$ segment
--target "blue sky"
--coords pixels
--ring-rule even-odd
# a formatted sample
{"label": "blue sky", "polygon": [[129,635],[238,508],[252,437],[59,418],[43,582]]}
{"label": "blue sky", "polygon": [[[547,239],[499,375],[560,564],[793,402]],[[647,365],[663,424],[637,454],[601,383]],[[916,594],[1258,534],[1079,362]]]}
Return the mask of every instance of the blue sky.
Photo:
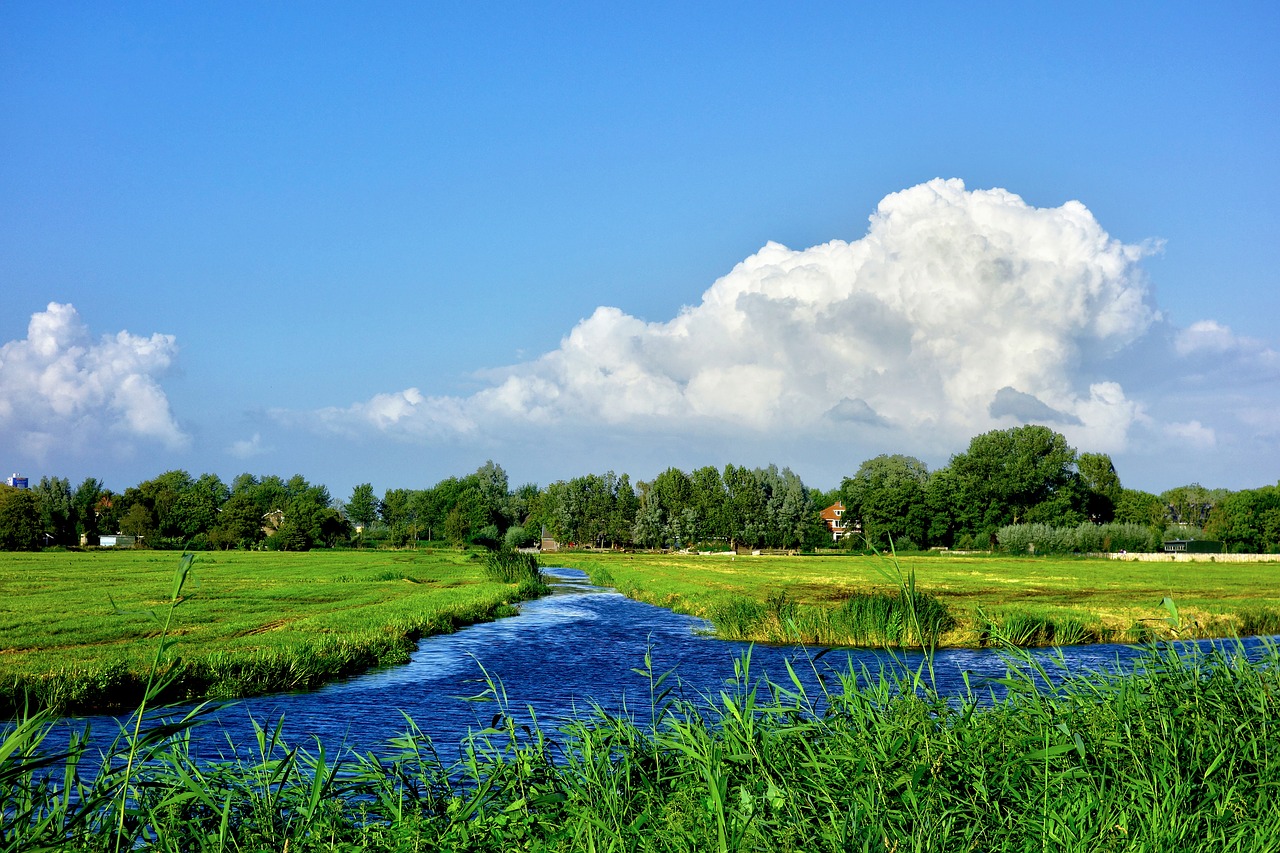
{"label": "blue sky", "polygon": [[923,5],[883,10],[852,4],[491,5],[471,4],[9,4],[0,14],[0,468],[31,475],[99,476],[117,490],[166,470],[302,474],[344,497],[357,482],[420,488],[494,458],[518,481],[543,482],[611,468],[644,480],[668,465],[789,464],[811,484],[829,488],[877,452],[909,452],[938,467],[978,432],[1046,418],[1081,449],[1110,451],[1126,485],[1155,491],[1191,481],[1242,489],[1280,478],[1277,198],[1280,194],[1280,14],[1272,4]]}

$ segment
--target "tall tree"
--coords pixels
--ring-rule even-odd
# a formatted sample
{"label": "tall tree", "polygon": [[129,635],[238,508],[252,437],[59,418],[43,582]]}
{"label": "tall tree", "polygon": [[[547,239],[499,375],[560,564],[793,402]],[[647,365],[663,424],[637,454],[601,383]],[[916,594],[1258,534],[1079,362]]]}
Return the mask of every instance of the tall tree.
{"label": "tall tree", "polygon": [[43,544],[76,545],[75,512],[72,492],[68,479],[44,476],[30,491],[35,496],[40,513]]}
{"label": "tall tree", "polygon": [[1228,551],[1247,553],[1280,553],[1280,487],[1269,486],[1262,488],[1231,493],[1217,502],[1210,512],[1204,531],[1208,538],[1222,542]]}
{"label": "tall tree", "polygon": [[263,538],[263,514],[248,491],[239,491],[231,496],[221,507],[216,525],[209,531],[209,538],[214,547],[225,549],[252,547]]}
{"label": "tall tree", "polygon": [[19,489],[0,483],[0,550],[9,551],[39,549],[42,535],[40,510],[37,498],[29,489]]}
{"label": "tall tree", "polygon": [[100,532],[99,522],[100,518],[99,505],[104,495],[104,487],[101,481],[95,478],[88,477],[78,486],[73,495],[72,500],[75,511],[77,533],[83,536],[87,544],[98,545]]}
{"label": "tall tree", "polygon": [[892,544],[897,547],[924,546],[928,543],[930,518],[926,495],[930,474],[925,463],[914,457],[898,455],[881,455],[863,462],[854,476],[843,481],[842,490],[846,518],[860,521],[865,539],[874,547],[886,549]]}
{"label": "tall tree", "polygon": [[378,501],[370,483],[363,483],[354,487],[352,494],[346,505],[346,513],[351,522],[363,528],[367,528],[378,515],[379,511]]}
{"label": "tall tree", "polygon": [[1116,512],[1116,506],[1123,492],[1120,480],[1110,456],[1104,453],[1083,453],[1078,456],[1077,465],[1082,484],[1087,494],[1087,513],[1090,519],[1096,523],[1105,523],[1113,520]]}
{"label": "tall tree", "polygon": [[986,548],[998,528],[1012,524],[1036,522],[1073,527],[1085,518],[1085,496],[1076,471],[1076,453],[1062,435],[1044,426],[1026,425],[1019,427],[988,432],[973,438],[966,452],[953,456],[950,465],[955,487],[953,512],[961,531],[975,538],[975,545]]}

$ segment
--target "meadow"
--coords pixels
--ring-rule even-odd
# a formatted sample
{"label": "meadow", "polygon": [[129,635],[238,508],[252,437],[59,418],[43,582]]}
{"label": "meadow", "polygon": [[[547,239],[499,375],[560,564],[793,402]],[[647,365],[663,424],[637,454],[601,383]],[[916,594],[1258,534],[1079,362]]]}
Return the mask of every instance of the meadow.
{"label": "meadow", "polygon": [[[827,645],[898,646],[927,644],[975,648],[1004,643],[1023,646],[1280,634],[1280,563],[1143,563],[1079,557],[1003,557],[998,555],[808,556],[648,554],[569,550],[543,556],[543,563],[584,569],[596,583],[612,586],[632,598],[710,619],[718,636],[730,639]],[[914,586],[914,603],[908,608],[906,586]]]}
{"label": "meadow", "polygon": [[[179,711],[162,723],[139,706],[109,749],[47,743],[57,724],[49,712],[22,711],[0,733],[0,849],[292,851],[426,850],[673,851],[1089,850],[1270,851],[1280,833],[1280,651],[1269,641],[1252,660],[1230,643],[1208,651],[1191,646],[1151,645],[1129,674],[1069,678],[1056,688],[1034,660],[995,636],[1009,666],[997,698],[979,686],[967,695],[944,697],[934,692],[927,662],[904,676],[850,671],[808,693],[798,678],[780,684],[756,679],[747,652],[715,696],[676,690],[678,675],[655,672],[646,657],[652,725],[596,709],[554,729],[525,722],[492,680],[484,694],[493,722],[464,739],[458,760],[445,764],[413,721],[377,755],[282,741],[278,721],[262,720],[253,739],[215,760],[195,757],[184,732],[201,720],[202,708]],[[160,679],[143,686],[146,708],[163,699],[171,652],[196,661],[227,654],[269,655],[277,631],[302,648],[353,626],[389,633],[452,626],[457,615],[419,587],[454,593],[463,605],[492,591],[495,614],[520,594],[533,594],[528,560],[490,560],[461,553],[347,552],[343,553],[213,555],[175,572],[176,554],[47,554],[16,558],[5,578],[5,636],[99,640],[50,650],[28,645],[5,656],[38,661],[65,654],[91,667],[95,648],[107,647]],[[626,585],[645,575],[677,605],[690,603],[679,595],[759,595],[767,607],[810,589],[800,608],[822,608],[833,594],[893,594],[892,560],[764,558],[705,558],[578,554],[597,580]],[[953,588],[976,595],[1006,573],[1052,589],[1074,562],[1076,577],[1115,566],[1113,594],[1193,592],[1221,607],[1234,586],[1143,586],[1133,566],[1090,561],[907,560],[899,593],[916,610],[910,575],[934,582],[956,572]],[[143,589],[155,596],[130,611],[121,599]],[[1182,631],[1179,613],[1157,607],[1162,625]],[[1238,590],[1233,601],[1268,603]]]}
{"label": "meadow", "polygon": [[[546,591],[539,583],[523,583],[518,573],[493,580],[480,553],[427,549],[415,551],[207,552],[195,555],[179,601],[180,615],[169,632],[175,652],[166,657],[166,675],[173,680],[162,700],[210,697],[237,697],[314,687],[335,678],[379,666],[406,662],[418,638],[515,613],[514,603]],[[170,551],[86,551],[0,554],[0,701],[13,710],[27,702],[69,713],[130,708],[141,698],[180,555]]]}

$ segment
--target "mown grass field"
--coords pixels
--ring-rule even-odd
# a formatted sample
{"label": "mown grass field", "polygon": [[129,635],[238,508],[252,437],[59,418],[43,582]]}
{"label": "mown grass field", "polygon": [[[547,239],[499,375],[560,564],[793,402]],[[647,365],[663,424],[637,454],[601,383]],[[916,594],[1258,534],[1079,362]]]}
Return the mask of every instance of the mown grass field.
{"label": "mown grass field", "polygon": [[[596,582],[616,587],[629,597],[711,619],[721,634],[736,639],[861,644],[841,634],[840,620],[832,618],[852,595],[893,593],[900,579],[914,572],[916,587],[944,604],[956,622],[939,637],[940,646],[979,646],[991,641],[993,632],[1013,633],[1021,646],[1055,642],[1135,641],[1174,637],[1213,637],[1280,632],[1280,563],[1137,563],[1094,558],[1004,557],[989,555],[927,555],[890,558],[871,556],[712,556],[568,551],[543,556],[543,564],[586,569]],[[735,613],[756,608],[756,620],[732,618]],[[1163,603],[1167,597],[1177,606],[1177,620]],[[1036,633],[1034,625],[1050,626]]]}
{"label": "mown grass field", "polygon": [[[517,585],[487,581],[480,556],[451,550],[413,551],[214,552],[197,554],[170,632],[182,672],[169,697],[234,696],[313,687],[336,676],[406,660],[417,637],[508,614],[519,597]],[[16,706],[27,690],[38,704],[70,710],[128,707],[139,697],[160,629],[180,555],[172,552],[98,551],[0,555],[0,698]]]}

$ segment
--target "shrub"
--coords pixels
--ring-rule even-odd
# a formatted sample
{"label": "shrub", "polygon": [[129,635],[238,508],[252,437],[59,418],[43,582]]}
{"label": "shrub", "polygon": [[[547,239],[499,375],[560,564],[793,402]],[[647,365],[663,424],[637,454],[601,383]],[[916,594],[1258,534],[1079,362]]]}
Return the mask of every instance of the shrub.
{"label": "shrub", "polygon": [[523,584],[528,581],[545,584],[536,555],[510,550],[491,551],[483,557],[485,575],[490,580],[503,583]]}

